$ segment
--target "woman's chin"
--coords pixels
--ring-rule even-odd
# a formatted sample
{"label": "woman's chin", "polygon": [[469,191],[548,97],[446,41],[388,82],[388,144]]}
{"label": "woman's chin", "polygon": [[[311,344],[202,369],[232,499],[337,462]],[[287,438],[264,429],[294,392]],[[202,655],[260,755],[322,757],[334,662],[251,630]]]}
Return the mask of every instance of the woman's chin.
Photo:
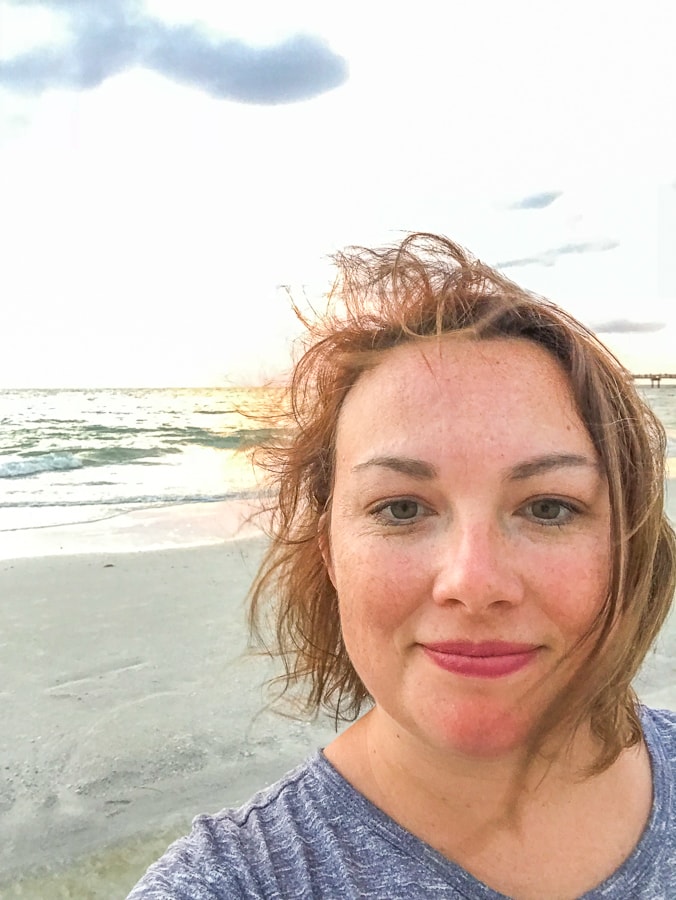
{"label": "woman's chin", "polygon": [[458,755],[478,759],[493,759],[512,755],[527,748],[538,718],[523,708],[506,709],[502,706],[485,703],[458,704],[449,710],[430,710],[430,717],[426,723],[418,719],[417,726],[418,734],[439,749]]}

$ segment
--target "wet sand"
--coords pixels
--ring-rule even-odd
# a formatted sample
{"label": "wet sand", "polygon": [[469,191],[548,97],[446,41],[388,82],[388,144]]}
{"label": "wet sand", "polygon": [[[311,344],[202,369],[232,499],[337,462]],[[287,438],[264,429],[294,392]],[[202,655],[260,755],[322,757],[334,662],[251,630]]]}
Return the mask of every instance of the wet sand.
{"label": "wet sand", "polygon": [[[94,552],[0,560],[0,706],[2,718],[0,748],[0,896],[4,898],[76,898],[80,900],[122,897],[173,837],[185,832],[193,815],[237,804],[296,764],[335,733],[330,722],[307,724],[266,711],[262,684],[271,673],[269,661],[248,654],[243,601],[265,546],[264,537],[250,536],[209,545],[137,552]],[[640,696],[649,705],[676,708],[676,621],[673,617],[638,683]]]}

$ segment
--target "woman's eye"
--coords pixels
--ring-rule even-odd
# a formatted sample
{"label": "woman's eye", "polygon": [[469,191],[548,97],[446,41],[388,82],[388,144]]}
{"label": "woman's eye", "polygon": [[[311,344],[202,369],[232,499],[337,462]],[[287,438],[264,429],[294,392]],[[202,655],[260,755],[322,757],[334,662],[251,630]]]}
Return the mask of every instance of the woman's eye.
{"label": "woman's eye", "polygon": [[418,514],[419,506],[417,502],[410,500],[400,500],[392,503],[389,506],[393,518],[403,520],[414,518]]}
{"label": "woman's eye", "polygon": [[544,498],[531,502],[528,506],[529,513],[532,518],[542,523],[559,525],[567,523],[576,511],[572,505],[563,501],[552,498]]}
{"label": "woman's eye", "polygon": [[399,500],[394,500],[381,504],[373,510],[373,515],[382,521],[389,522],[407,523],[420,517],[423,512],[423,508],[419,502],[409,499],[404,498]]}

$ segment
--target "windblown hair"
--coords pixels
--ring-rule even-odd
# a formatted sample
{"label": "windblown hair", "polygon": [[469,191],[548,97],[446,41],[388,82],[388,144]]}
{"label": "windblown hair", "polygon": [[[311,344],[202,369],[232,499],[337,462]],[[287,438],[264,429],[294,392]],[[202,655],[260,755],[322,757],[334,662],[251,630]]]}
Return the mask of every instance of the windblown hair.
{"label": "windblown hair", "polygon": [[353,248],[334,257],[339,273],[324,313],[312,322],[302,319],[308,330],[303,352],[293,370],[286,394],[287,438],[260,449],[255,461],[267,471],[274,490],[274,503],[268,511],[271,544],[251,591],[250,622],[253,634],[283,662],[282,693],[294,685],[303,689],[305,711],[331,710],[336,719],[353,719],[371,698],[348,657],[341,634],[337,597],[320,552],[320,537],[327,524],[333,486],[337,421],[344,399],[362,373],[378,365],[387,351],[401,344],[436,340],[455,333],[471,339],[521,338],[541,346],[555,358],[567,374],[581,420],[585,424],[607,478],[610,499],[612,560],[607,597],[591,630],[583,639],[589,650],[565,693],[549,706],[538,729],[537,742],[563,721],[574,727],[589,721],[602,749],[592,771],[602,771],[641,737],[636,698],[630,685],[669,612],[676,582],[676,539],[664,512],[665,437],[662,425],[634,387],[633,378],[594,334],[556,305],[521,288],[444,237],[415,232],[396,246],[383,249]]}

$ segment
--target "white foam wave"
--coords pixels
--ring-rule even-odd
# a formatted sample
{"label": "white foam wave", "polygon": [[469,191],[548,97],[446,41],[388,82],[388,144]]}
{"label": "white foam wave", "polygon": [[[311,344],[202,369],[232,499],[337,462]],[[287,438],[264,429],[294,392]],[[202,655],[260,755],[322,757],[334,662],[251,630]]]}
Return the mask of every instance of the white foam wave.
{"label": "white foam wave", "polygon": [[19,478],[50,471],[62,471],[82,468],[83,464],[77,457],[69,453],[47,453],[39,456],[29,457],[0,457],[0,478]]}

